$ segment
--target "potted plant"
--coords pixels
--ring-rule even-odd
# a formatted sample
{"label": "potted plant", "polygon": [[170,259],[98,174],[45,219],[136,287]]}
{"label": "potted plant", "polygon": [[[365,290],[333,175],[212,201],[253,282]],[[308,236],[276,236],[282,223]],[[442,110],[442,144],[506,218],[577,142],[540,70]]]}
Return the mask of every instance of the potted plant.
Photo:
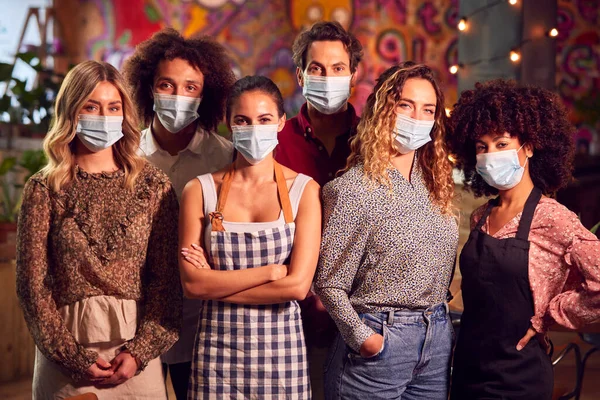
{"label": "potted plant", "polygon": [[12,138],[16,136],[31,136],[43,137],[48,130],[52,117],[55,98],[63,78],[63,75],[56,74],[53,70],[44,68],[41,64],[35,52],[17,53],[17,59],[28,65],[38,73],[36,83],[32,88],[28,88],[27,81],[13,77],[14,65],[0,62],[0,81],[6,82],[8,88],[0,99],[0,115],[4,122],[8,148],[12,148]]}
{"label": "potted plant", "polygon": [[45,166],[47,162],[44,152],[41,150],[24,150],[20,158],[12,156],[5,157],[0,164],[0,184],[1,188],[0,215],[0,243],[6,242],[11,232],[15,232],[18,213],[20,208],[22,191],[25,182],[35,173]]}

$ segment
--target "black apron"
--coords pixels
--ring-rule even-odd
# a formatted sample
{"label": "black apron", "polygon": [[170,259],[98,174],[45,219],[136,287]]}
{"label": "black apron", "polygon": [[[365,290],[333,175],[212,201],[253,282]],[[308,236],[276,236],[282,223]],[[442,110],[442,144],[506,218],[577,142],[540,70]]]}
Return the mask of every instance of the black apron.
{"label": "black apron", "polygon": [[551,400],[553,385],[553,373],[550,358],[535,337],[519,352],[515,346],[528,330],[531,318],[534,314],[534,305],[528,274],[530,244],[528,238],[534,212],[541,197],[541,191],[534,187],[526,202],[515,238],[499,239],[480,231],[494,206],[498,205],[498,199],[492,200],[465,245],[460,257],[460,268],[462,276],[462,291],[464,306],[459,335],[454,357],[451,400],[497,399],[516,400]]}

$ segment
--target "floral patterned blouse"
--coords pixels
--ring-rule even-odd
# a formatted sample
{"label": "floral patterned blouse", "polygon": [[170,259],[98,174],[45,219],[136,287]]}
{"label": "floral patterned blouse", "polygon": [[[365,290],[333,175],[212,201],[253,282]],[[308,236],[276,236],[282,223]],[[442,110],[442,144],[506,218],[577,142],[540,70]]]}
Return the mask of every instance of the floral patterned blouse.
{"label": "floral patterned blouse", "polygon": [[57,193],[50,189],[45,178],[38,172],[25,185],[18,223],[17,244],[17,291],[29,329],[39,350],[48,358],[69,371],[75,380],[79,379],[99,356],[78,342],[62,320],[59,309],[94,296],[112,296],[118,299],[136,300],[140,309],[136,335],[124,345],[140,362],[143,370],[147,363],[167,350],[177,339],[181,321],[181,304],[182,294],[178,271],[177,240],[178,202],[174,191],[166,175],[147,163],[137,178],[133,190],[123,188],[124,172],[120,170],[110,173],[87,173],[76,166],[75,180]]}
{"label": "floral patterned blouse", "polygon": [[[571,329],[577,329],[600,319],[600,242],[597,237],[584,227],[575,214],[551,198],[542,197],[535,211],[529,236],[530,245],[529,260],[529,278],[534,300],[535,313],[531,320],[533,328],[540,333],[544,333],[554,322]],[[498,239],[515,237],[521,217],[521,212],[492,236]],[[473,212],[471,219],[471,228],[474,228],[487,207],[487,203]],[[488,232],[488,221],[482,225],[482,231]]]}

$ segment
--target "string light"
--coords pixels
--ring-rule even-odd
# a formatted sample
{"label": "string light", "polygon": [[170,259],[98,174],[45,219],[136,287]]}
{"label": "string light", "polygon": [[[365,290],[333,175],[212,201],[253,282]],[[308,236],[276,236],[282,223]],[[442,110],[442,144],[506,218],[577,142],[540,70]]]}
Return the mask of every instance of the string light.
{"label": "string light", "polygon": [[[478,13],[488,9],[494,7],[499,4],[507,2],[507,0],[497,0],[480,7],[475,9],[467,16],[462,16],[457,26],[460,31],[465,31],[468,27],[467,18],[472,16]],[[515,6],[518,2],[518,0],[508,0],[508,3]]]}
{"label": "string light", "polygon": [[519,52],[515,50],[511,50],[510,55],[509,53],[510,60],[514,63],[518,62],[519,61],[521,57]]}
{"label": "string light", "polygon": [[[497,55],[487,59],[479,59],[465,63],[451,65],[448,70],[453,75],[457,74],[465,65],[470,65],[468,66],[479,64],[483,62],[492,62],[504,59],[508,56],[511,62],[516,63],[520,61],[522,55],[521,50],[524,44],[540,38],[538,36],[533,38],[529,38],[522,41],[507,54],[506,53]],[[497,0],[475,9],[468,14],[461,17],[457,25],[458,31],[464,31],[469,29],[468,17],[470,18],[474,15],[502,3],[508,3],[513,6],[517,4],[519,0]],[[555,27],[545,32],[545,37],[556,38],[560,32]]]}

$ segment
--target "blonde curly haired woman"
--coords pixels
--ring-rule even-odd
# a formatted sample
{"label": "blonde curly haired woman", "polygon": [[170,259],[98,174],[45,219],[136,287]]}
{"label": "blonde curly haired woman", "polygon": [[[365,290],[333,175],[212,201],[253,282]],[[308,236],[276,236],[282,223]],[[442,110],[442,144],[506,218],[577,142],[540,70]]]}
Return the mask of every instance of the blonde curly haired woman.
{"label": "blonde curly haired woman", "polygon": [[24,189],[23,202],[18,221],[17,260],[17,291],[28,326],[37,348],[33,381],[33,399],[63,398],[89,392],[96,393],[100,399],[166,398],[159,356],[177,340],[181,317],[180,309],[182,296],[177,263],[177,198],[167,176],[136,155],[140,136],[136,114],[118,71],[109,64],[88,60],[73,68],[67,75],[57,96],[55,122],[43,144],[50,163],[27,182]]}
{"label": "blonde curly haired woman", "polygon": [[447,399],[449,366],[452,343],[452,330],[446,299],[457,250],[458,230],[452,207],[454,187],[444,139],[444,102],[443,95],[429,67],[408,62],[387,69],[380,77],[369,99],[352,145],[345,173],[323,188],[324,229],[315,289],[341,332],[332,347],[325,366],[326,399]]}

